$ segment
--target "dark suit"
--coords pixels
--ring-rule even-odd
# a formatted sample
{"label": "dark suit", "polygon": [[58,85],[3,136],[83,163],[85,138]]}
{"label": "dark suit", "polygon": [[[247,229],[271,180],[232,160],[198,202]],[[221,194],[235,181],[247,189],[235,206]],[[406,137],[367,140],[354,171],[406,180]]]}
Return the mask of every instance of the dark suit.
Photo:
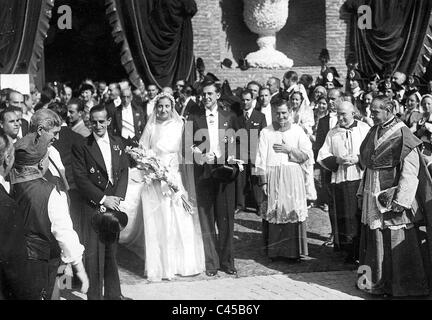
{"label": "dark suit", "polygon": [[196,114],[199,113],[200,109],[198,104],[191,99],[190,99],[184,109],[183,113],[182,114],[183,105],[181,104],[177,104],[176,106],[176,110],[180,116],[182,116],[187,120],[192,114]]}
{"label": "dark suit", "polygon": [[[235,199],[235,182],[224,183],[211,177],[211,170],[217,165],[213,164],[195,164],[195,175],[198,209],[203,238],[205,257],[206,271],[215,271],[221,268],[234,268],[233,245],[234,221]],[[223,110],[219,108],[218,114],[219,144],[222,155],[218,159],[217,163],[225,163],[227,159],[230,155],[235,156],[236,152],[236,140],[234,134],[230,129],[237,130],[238,128],[235,114]],[[193,124],[194,144],[204,153],[210,152],[210,140],[205,110],[201,110],[198,114],[192,115],[191,120]],[[218,236],[216,236],[215,225],[217,225],[218,231]],[[201,134],[195,134],[199,131]]]}
{"label": "dark suit", "polygon": [[250,194],[251,206],[257,210],[262,201],[262,192],[258,185],[258,177],[252,175],[252,170],[254,167],[258,145],[258,137],[261,130],[267,126],[265,115],[261,112],[254,109],[251,114],[248,120],[243,113],[238,119],[238,124],[241,129],[246,129],[248,138],[247,152],[240,157],[246,163],[244,171],[240,173],[236,183],[236,203],[238,208],[246,208],[246,198]]}
{"label": "dark suit", "polygon": [[[320,188],[318,188],[318,201],[323,204],[328,204],[329,210],[329,216],[332,228],[332,234],[335,229],[336,220],[333,200],[330,187],[331,183],[331,171],[327,170],[320,166]],[[328,114],[320,119],[318,123],[315,143],[313,145],[313,149],[316,162],[316,160],[319,150],[321,149],[325,142],[327,135],[330,130],[330,115]]]}
{"label": "dark suit", "polygon": [[86,199],[86,206],[83,211],[82,222],[80,227],[82,240],[81,241],[85,247],[85,263],[88,273],[90,282],[90,286],[88,294],[89,299],[102,299],[102,284],[104,280],[104,293],[105,297],[117,297],[121,295],[120,284],[116,259],[116,254],[117,244],[105,245],[100,242],[96,233],[91,224],[91,219],[98,209],[100,202],[104,196],[116,196],[124,199],[126,194],[128,179],[128,160],[124,151],[123,145],[120,139],[116,137],[110,136],[110,138],[113,184],[109,182],[107,171],[102,153],[97,143],[93,134],[91,134],[82,145],[74,145],[72,149],[73,159],[73,170],[76,184],[78,185],[82,196]]}
{"label": "dark suit", "polygon": [[27,120],[22,118],[21,121],[21,125],[22,137],[26,136],[29,131],[29,122]]}
{"label": "dark suit", "polygon": [[26,243],[25,245],[23,215],[15,201],[9,195],[0,183],[0,273],[0,300],[19,300],[27,298],[24,293],[27,286],[24,275],[26,268],[27,258]]}
{"label": "dark suit", "polygon": [[142,107],[138,105],[135,101],[132,101],[131,105],[133,117],[133,122],[135,136],[130,139],[124,139],[122,136],[122,130],[123,126],[122,119],[122,111],[123,107],[121,104],[115,111],[112,125],[113,131],[113,135],[120,137],[122,137],[123,143],[126,146],[132,146],[139,141],[144,130],[147,120],[147,115],[144,111]]}

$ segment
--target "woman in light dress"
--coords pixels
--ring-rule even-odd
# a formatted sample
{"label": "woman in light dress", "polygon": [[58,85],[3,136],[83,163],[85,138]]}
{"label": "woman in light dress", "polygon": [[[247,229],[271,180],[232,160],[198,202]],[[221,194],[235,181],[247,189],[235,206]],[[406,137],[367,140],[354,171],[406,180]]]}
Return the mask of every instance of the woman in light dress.
{"label": "woman in light dress", "polygon": [[[143,171],[132,169],[128,193],[123,205],[130,218],[129,225],[121,234],[120,242],[136,253],[145,260],[145,274],[150,281],[172,280],[176,275],[187,276],[197,275],[205,270],[202,237],[197,213],[192,171],[188,165],[182,164],[181,157],[182,139],[184,123],[174,108],[174,99],[170,94],[162,93],[156,97],[155,109],[150,117],[140,141],[140,145],[144,146],[147,150],[152,150],[159,159],[169,168],[171,180],[181,189],[175,196],[164,195],[169,191],[165,184],[157,182],[147,185],[141,182]],[[185,211],[181,197],[182,194],[186,196],[193,207],[192,212]]]}

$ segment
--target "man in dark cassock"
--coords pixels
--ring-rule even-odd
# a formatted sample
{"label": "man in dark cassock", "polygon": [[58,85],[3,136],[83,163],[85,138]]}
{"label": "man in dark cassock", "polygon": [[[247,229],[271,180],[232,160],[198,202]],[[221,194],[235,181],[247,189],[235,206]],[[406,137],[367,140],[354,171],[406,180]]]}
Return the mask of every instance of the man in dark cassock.
{"label": "man in dark cassock", "polygon": [[27,251],[27,265],[25,276],[31,279],[28,283],[27,293],[29,299],[36,300],[42,299],[46,300],[50,299],[54,288],[59,262],[55,265],[53,261],[57,258],[62,260],[66,264],[72,264],[78,278],[82,283],[81,291],[86,294],[88,287],[88,278],[82,260],[84,248],[80,243],[78,236],[73,227],[69,212],[67,197],[65,193],[61,191],[53,184],[49,182],[43,177],[49,167],[48,147],[53,139],[52,135],[41,128],[36,132],[30,133],[15,144],[15,162],[13,171],[11,172],[12,194],[23,215],[25,240]]}
{"label": "man in dark cassock", "polygon": [[362,211],[362,226],[360,246],[360,265],[370,268],[371,273],[367,274],[366,281],[360,280],[359,287],[372,294],[378,295],[407,296],[415,296],[428,295],[430,291],[430,249],[422,250],[423,236],[418,227],[425,222],[428,236],[428,248],[431,243],[431,178],[420,155],[419,148],[421,141],[414,136],[404,123],[393,115],[393,105],[391,99],[385,96],[379,96],[373,100],[371,108],[371,116],[375,124],[366,137],[360,148],[360,165],[365,171],[364,175],[358,190],[359,207]]}
{"label": "man in dark cassock", "polygon": [[5,178],[9,173],[14,163],[14,148],[11,139],[3,133],[0,133],[0,244],[0,300],[21,300],[26,299],[25,291],[28,279],[24,277],[26,268],[27,256],[24,234],[24,229],[23,214],[15,201],[10,196],[7,190],[10,186],[5,182]]}

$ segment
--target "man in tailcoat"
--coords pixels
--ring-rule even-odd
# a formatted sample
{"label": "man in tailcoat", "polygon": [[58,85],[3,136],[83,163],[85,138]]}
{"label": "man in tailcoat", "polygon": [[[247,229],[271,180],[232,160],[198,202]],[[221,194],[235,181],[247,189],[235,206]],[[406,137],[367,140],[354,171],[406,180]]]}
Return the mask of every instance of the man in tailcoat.
{"label": "man in tailcoat", "polygon": [[108,134],[107,129],[110,123],[107,111],[104,106],[96,106],[90,110],[90,118],[93,130],[93,134],[88,137],[83,144],[73,146],[73,170],[76,184],[80,187],[81,194],[87,201],[81,221],[82,240],[86,248],[85,255],[85,261],[86,267],[89,272],[90,287],[87,295],[89,300],[102,299],[102,283],[104,287],[104,299],[109,300],[124,300],[129,299],[122,296],[116,258],[117,244],[103,244],[99,239],[92,225],[92,218],[101,206],[114,210],[119,210],[120,201],[124,200],[126,193],[128,181],[128,162],[121,139]]}

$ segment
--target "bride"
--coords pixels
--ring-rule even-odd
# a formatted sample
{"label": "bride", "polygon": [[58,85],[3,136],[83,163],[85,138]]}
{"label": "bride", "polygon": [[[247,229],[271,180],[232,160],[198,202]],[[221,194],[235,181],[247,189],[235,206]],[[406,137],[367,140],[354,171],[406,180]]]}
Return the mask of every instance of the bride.
{"label": "bride", "polygon": [[189,276],[198,274],[205,270],[203,243],[195,200],[195,192],[190,170],[186,173],[187,165],[180,165],[182,137],[184,124],[174,107],[174,99],[171,95],[163,93],[157,96],[154,111],[150,117],[140,141],[140,145],[144,146],[147,150],[152,150],[156,155],[169,169],[171,178],[180,188],[179,192],[187,196],[193,207],[192,214],[185,210],[180,197],[165,196],[160,183],[153,183],[149,185],[142,183],[142,171],[135,168],[130,170],[130,180],[126,197],[121,209],[128,213],[129,223],[126,229],[120,234],[120,242],[145,260],[145,274],[149,281],[171,280],[175,275]]}

